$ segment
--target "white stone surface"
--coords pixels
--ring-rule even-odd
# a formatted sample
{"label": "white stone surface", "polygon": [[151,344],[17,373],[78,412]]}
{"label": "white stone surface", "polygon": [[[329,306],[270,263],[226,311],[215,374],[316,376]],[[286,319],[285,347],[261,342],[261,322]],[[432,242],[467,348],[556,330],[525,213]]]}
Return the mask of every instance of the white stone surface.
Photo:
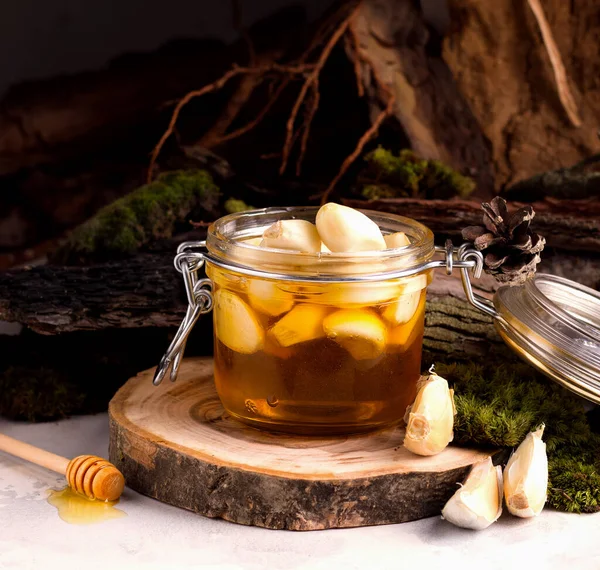
{"label": "white stone surface", "polygon": [[[118,506],[129,516],[88,526],[69,525],[58,518],[57,510],[46,502],[47,490],[64,486],[61,476],[0,453],[0,569],[45,569],[112,570],[122,568],[160,569],[279,570],[372,570],[477,568],[511,570],[519,568],[530,570],[575,568],[581,570],[600,568],[600,515],[572,515],[545,510],[537,519],[520,520],[506,514],[487,530],[479,532],[458,529],[438,517],[405,524],[353,529],[306,532],[275,531],[237,525],[223,521],[210,519],[154,501],[127,489]],[[105,414],[46,424],[19,424],[0,420],[0,432],[68,457],[89,453],[107,456],[108,426]]]}

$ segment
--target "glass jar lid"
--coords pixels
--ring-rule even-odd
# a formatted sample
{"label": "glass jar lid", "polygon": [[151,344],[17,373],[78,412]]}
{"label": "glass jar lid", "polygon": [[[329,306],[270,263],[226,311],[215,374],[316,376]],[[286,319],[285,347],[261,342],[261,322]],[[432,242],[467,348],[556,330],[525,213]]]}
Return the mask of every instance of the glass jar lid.
{"label": "glass jar lid", "polygon": [[546,274],[537,274],[523,285],[502,287],[495,294],[493,303],[498,316],[494,321],[498,331],[506,343],[525,359],[566,388],[595,403],[600,404],[600,293],[568,279]]}

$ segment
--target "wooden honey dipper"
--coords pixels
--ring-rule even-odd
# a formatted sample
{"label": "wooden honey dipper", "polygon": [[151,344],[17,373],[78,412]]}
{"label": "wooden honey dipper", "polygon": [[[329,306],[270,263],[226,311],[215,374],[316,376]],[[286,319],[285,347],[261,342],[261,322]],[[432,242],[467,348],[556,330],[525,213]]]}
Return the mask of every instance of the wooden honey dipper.
{"label": "wooden honey dipper", "polygon": [[100,457],[89,455],[81,455],[69,461],[68,459],[7,436],[0,433],[0,450],[21,458],[66,476],[67,482],[73,490],[91,499],[97,499],[101,501],[114,501],[120,497],[124,488],[125,481],[121,472],[110,462]]}

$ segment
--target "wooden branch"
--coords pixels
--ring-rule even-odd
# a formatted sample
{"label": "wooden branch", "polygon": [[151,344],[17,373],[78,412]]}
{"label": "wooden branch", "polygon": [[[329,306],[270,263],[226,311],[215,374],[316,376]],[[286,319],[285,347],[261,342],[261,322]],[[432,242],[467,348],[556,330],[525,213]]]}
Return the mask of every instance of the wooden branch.
{"label": "wooden branch", "polygon": [[529,6],[534,14],[540,30],[553,70],[559,98],[568,117],[573,126],[579,127],[583,124],[577,106],[570,89],[567,75],[558,46],[556,44],[550,27],[543,10],[540,0],[527,0]]}
{"label": "wooden branch", "polygon": [[[598,253],[600,249],[600,199],[576,200],[557,200],[548,199],[529,203],[537,213],[532,223],[535,230],[546,238],[548,248],[555,248],[567,251],[588,252]],[[354,208],[377,210],[408,216],[425,224],[436,234],[458,236],[462,228],[471,225],[480,225],[482,221],[482,211],[480,202],[461,200],[424,200],[408,198],[369,201],[361,200],[343,200],[344,204]],[[517,208],[526,205],[518,202],[510,202],[509,208]]]}

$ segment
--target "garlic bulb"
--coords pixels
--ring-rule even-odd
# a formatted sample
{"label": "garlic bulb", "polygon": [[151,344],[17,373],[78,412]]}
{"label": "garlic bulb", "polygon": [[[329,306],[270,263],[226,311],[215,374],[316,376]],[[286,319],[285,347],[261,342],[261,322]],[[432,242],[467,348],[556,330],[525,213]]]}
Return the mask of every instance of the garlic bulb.
{"label": "garlic bulb", "polygon": [[264,231],[261,246],[269,248],[292,250],[302,252],[312,253],[321,251],[321,239],[317,230],[316,226],[305,220],[285,220],[276,222]]}
{"label": "garlic bulb", "polygon": [[442,511],[442,517],[457,526],[468,529],[479,530],[485,529],[498,519],[502,512],[502,501],[503,491],[502,470],[500,466],[494,466],[490,457],[474,465],[464,483],[447,502]]}
{"label": "garlic bulb", "polygon": [[543,508],[546,501],[548,478],[548,466],[545,443],[541,440],[544,429],[544,424],[535,431],[528,434],[510,458],[504,470],[504,491],[507,508],[511,514],[523,518],[527,518],[539,515]]}
{"label": "garlic bulb", "polygon": [[416,454],[425,456],[434,455],[444,450],[453,438],[453,426],[455,412],[453,390],[449,389],[447,381],[433,372],[428,376],[422,376],[419,382],[417,395],[413,405],[407,408],[405,419],[407,424],[404,445],[408,450]]}
{"label": "garlic bulb", "polygon": [[316,216],[316,226],[322,241],[331,252],[352,252],[382,250],[387,248],[384,238],[377,224],[364,214],[349,207],[333,203],[328,203],[320,208]]}

